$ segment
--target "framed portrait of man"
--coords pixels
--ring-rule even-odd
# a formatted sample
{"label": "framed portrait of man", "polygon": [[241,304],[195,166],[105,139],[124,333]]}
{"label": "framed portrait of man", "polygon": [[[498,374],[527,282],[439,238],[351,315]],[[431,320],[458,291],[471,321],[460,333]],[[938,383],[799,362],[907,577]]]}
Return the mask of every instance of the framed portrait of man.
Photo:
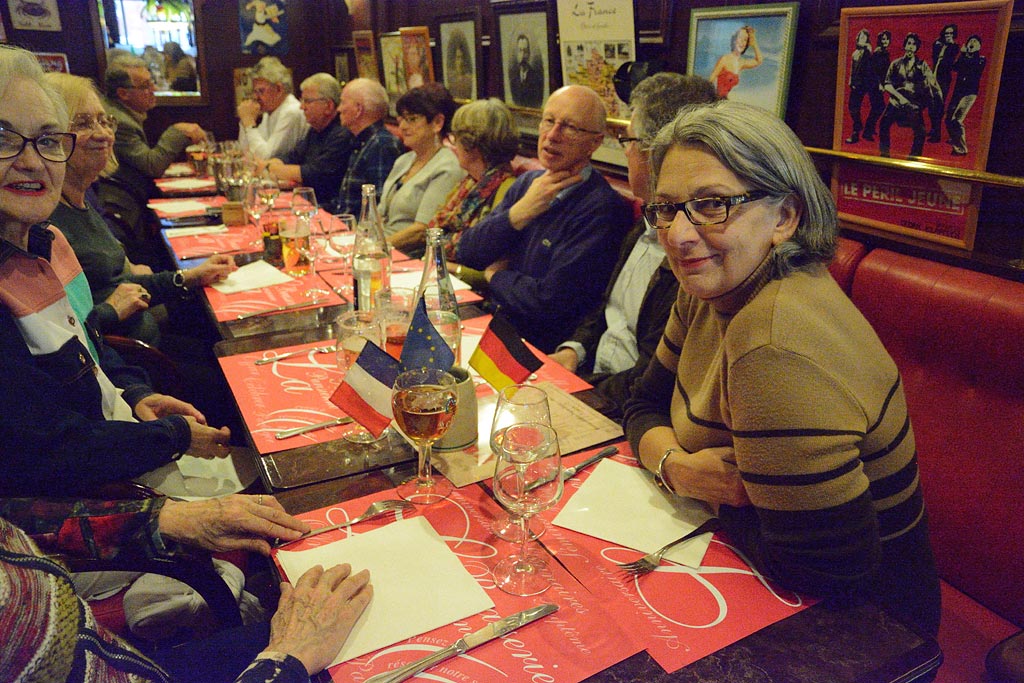
{"label": "framed portrait of man", "polygon": [[478,98],[478,64],[481,63],[477,40],[479,20],[479,12],[473,12],[441,17],[438,24],[443,82],[456,100],[472,101]]}
{"label": "framed portrait of man", "polygon": [[755,105],[776,113],[781,118],[785,117],[799,6],[797,2],[691,9],[687,73],[706,77],[715,85],[720,97]]}
{"label": "framed portrait of man", "polygon": [[555,66],[550,63],[549,58],[557,58],[558,52],[550,43],[548,28],[551,24],[546,2],[527,2],[509,6],[495,5],[494,9],[498,22],[498,53],[503,77],[505,102],[515,107],[540,110],[550,91],[550,75]]}

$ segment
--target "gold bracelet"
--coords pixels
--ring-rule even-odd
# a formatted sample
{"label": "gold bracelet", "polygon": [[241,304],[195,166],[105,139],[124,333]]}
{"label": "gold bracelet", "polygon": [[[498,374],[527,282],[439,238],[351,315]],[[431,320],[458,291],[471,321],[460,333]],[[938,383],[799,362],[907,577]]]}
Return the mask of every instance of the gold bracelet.
{"label": "gold bracelet", "polygon": [[659,461],[655,472],[657,485],[664,490],[670,493],[676,493],[667,481],[664,474],[664,466],[669,456],[675,453],[689,453],[681,447],[670,447],[664,452]]}

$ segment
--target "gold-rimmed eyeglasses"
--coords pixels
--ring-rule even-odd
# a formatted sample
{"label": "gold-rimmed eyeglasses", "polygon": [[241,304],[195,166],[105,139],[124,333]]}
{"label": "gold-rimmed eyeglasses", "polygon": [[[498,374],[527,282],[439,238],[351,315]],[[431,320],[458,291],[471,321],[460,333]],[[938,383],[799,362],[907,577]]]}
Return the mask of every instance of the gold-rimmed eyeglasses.
{"label": "gold-rimmed eyeglasses", "polygon": [[583,138],[586,135],[604,135],[603,131],[596,131],[583,128],[562,120],[557,120],[551,116],[543,116],[538,126],[540,133],[546,133],[558,126],[562,133],[567,139],[574,140]]}
{"label": "gold-rimmed eyeglasses", "polygon": [[30,138],[11,130],[0,128],[0,159],[8,159],[18,157],[25,148],[27,144],[31,143],[39,156],[46,160],[56,162],[66,162],[71,156],[75,147],[76,135],[72,133],[47,133],[34,138]]}
{"label": "gold-rimmed eyeglasses", "polygon": [[759,200],[773,195],[774,193],[762,190],[754,190],[747,193],[723,197],[711,197],[697,198],[678,203],[666,202],[647,203],[642,209],[644,217],[648,224],[657,229],[669,229],[681,209],[691,224],[701,226],[722,224],[728,219],[731,208],[745,203]]}
{"label": "gold-rimmed eyeglasses", "polygon": [[70,122],[69,129],[72,132],[84,132],[104,128],[111,132],[116,132],[117,128],[117,121],[115,117],[111,115],[102,115],[78,114],[73,116]]}

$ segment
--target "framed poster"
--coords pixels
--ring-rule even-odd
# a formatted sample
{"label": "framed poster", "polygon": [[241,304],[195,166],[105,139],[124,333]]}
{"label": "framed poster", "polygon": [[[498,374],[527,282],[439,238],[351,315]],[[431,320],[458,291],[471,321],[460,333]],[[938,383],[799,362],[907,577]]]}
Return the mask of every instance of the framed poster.
{"label": "framed poster", "polygon": [[[969,2],[842,9],[833,148],[847,152],[906,159],[971,170],[985,170],[1012,8],[1012,0],[982,0]],[[956,179],[926,177],[909,171],[892,171],[839,161],[832,182],[840,215],[846,221],[965,249],[972,249],[981,189]]]}
{"label": "framed poster", "polygon": [[63,53],[48,53],[38,52],[34,54],[39,62],[44,72],[55,72],[70,73],[67,55]]}
{"label": "framed poster", "polygon": [[334,55],[334,76],[343,87],[351,78],[350,50],[344,50]]}
{"label": "framed poster", "polygon": [[691,12],[687,73],[704,76],[716,85],[719,96],[761,107],[775,113],[782,119],[785,115],[798,14],[799,2],[711,8],[693,8]]}
{"label": "framed poster", "polygon": [[279,56],[287,54],[289,49],[285,2],[281,0],[238,0],[239,4],[238,12],[242,54],[272,55]]}
{"label": "framed poster", "polygon": [[352,32],[352,37],[355,54],[356,68],[356,73],[358,77],[380,80],[377,62],[377,57],[374,38],[372,31],[366,30],[357,30]]}
{"label": "framed poster", "polygon": [[403,27],[399,29],[402,45],[406,85],[407,89],[421,86],[426,83],[434,81],[434,74],[432,54],[430,44],[429,28],[425,26]]}
{"label": "framed poster", "polygon": [[456,100],[472,101],[478,98],[478,67],[482,62],[477,38],[479,22],[479,10],[471,12],[439,18],[437,31],[439,35],[443,82]]}
{"label": "framed poster", "polygon": [[539,110],[550,93],[550,75],[555,67],[549,61],[549,56],[558,55],[558,50],[547,27],[552,26],[545,1],[493,4],[498,26],[498,59],[503,77],[503,98],[507,104],[518,107]]}
{"label": "framed poster", "polygon": [[62,30],[57,0],[37,0],[30,2],[23,0],[8,0],[7,3],[11,18],[12,28],[16,30],[27,30],[57,32]]}
{"label": "framed poster", "polygon": [[605,105],[609,117],[628,119],[631,115],[627,104],[616,95],[613,79],[620,65],[636,60],[636,48],[633,0],[593,0],[584,6],[575,0],[558,0],[557,4],[562,80],[564,85],[574,84],[587,86],[598,93]]}
{"label": "framed poster", "polygon": [[380,49],[383,68],[383,85],[393,101],[407,90],[402,40],[399,31],[380,34]]}

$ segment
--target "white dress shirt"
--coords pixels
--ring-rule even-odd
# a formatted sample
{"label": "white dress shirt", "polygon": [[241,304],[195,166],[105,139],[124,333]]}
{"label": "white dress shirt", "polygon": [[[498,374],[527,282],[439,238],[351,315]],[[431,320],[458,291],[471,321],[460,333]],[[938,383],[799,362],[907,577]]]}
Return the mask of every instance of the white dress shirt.
{"label": "white dress shirt", "polygon": [[290,152],[307,133],[309,126],[301,109],[300,101],[289,93],[282,103],[272,112],[264,114],[258,126],[251,128],[247,128],[240,124],[239,131],[239,143],[243,151],[249,151],[255,156],[262,159],[280,158]]}

